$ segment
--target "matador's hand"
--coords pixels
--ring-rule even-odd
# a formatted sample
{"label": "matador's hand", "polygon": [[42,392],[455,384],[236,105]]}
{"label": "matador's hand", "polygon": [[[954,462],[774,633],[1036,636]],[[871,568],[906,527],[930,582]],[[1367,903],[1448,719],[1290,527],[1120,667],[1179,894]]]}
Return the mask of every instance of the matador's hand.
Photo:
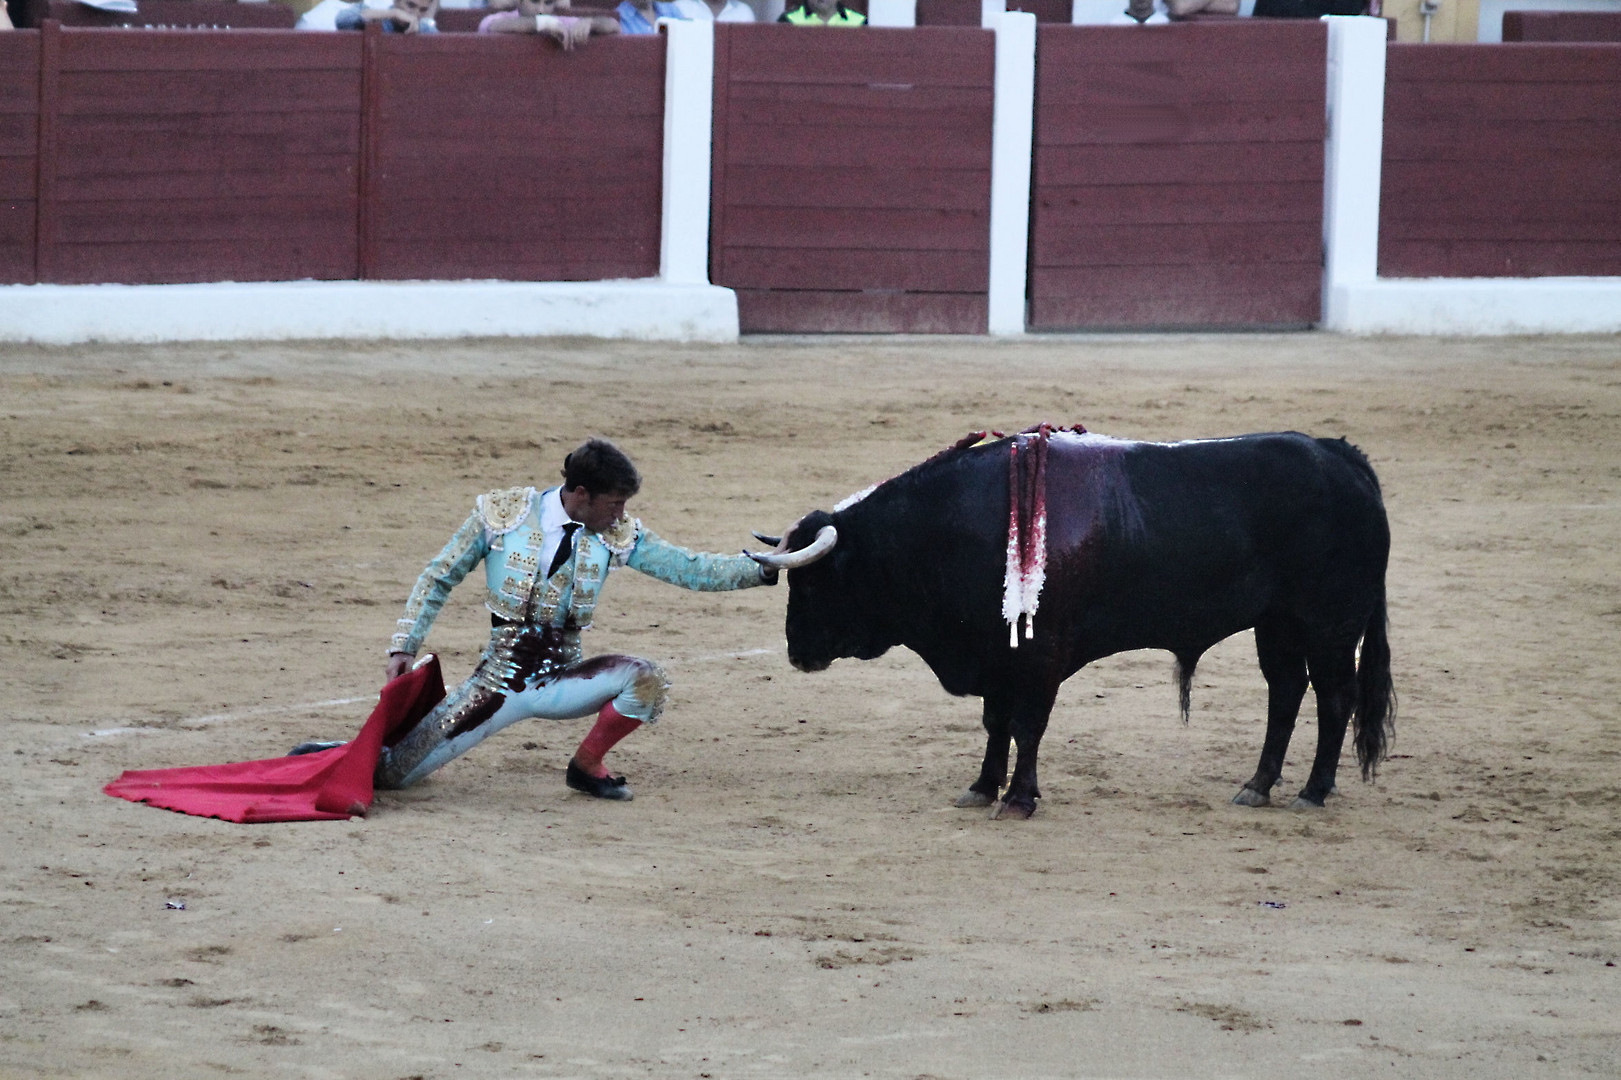
{"label": "matador's hand", "polygon": [[392,681],[409,671],[415,660],[414,654],[399,652],[389,654],[386,672],[386,681]]}

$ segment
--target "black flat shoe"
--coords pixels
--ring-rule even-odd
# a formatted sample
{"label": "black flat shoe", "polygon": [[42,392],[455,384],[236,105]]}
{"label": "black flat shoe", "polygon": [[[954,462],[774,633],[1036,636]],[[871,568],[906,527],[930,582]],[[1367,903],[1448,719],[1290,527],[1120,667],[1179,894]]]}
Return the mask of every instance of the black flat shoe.
{"label": "black flat shoe", "polygon": [[630,801],[634,796],[624,776],[596,778],[588,774],[571,759],[566,770],[565,781],[569,788],[597,798],[620,801]]}
{"label": "black flat shoe", "polygon": [[285,756],[299,756],[316,753],[346,745],[346,741],[308,741],[300,744],[291,749]]}

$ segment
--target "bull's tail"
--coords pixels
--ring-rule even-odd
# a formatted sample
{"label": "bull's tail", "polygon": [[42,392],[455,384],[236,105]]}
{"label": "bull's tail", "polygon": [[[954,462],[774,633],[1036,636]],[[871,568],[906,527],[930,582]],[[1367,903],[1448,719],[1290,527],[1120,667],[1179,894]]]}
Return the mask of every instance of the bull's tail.
{"label": "bull's tail", "polygon": [[1390,652],[1388,640],[1388,618],[1385,600],[1382,594],[1376,608],[1370,617],[1364,633],[1357,671],[1357,698],[1352,717],[1355,748],[1363,779],[1371,780],[1376,773],[1377,767],[1388,755],[1389,744],[1393,741],[1395,732],[1396,696],[1390,670]]}
{"label": "bull's tail", "polygon": [[1190,711],[1192,682],[1196,667],[1202,654],[1198,652],[1186,651],[1174,652],[1175,660],[1175,674],[1178,684],[1180,715],[1184,724],[1188,724]]}

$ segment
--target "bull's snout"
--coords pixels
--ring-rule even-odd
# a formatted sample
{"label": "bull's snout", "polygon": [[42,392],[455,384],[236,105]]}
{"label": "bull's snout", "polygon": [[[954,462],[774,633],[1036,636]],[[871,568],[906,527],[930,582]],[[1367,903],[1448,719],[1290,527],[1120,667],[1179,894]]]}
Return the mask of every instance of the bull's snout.
{"label": "bull's snout", "polygon": [[827,669],[831,663],[831,659],[812,659],[790,650],[788,657],[790,664],[797,670],[808,673],[818,672]]}

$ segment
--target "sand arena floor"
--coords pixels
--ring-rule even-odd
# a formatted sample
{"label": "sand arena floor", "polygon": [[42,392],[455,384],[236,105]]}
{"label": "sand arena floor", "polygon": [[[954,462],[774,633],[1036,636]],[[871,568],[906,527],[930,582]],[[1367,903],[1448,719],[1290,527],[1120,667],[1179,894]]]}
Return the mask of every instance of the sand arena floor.
{"label": "sand arena floor", "polygon": [[[698,348],[572,342],[0,349],[0,594],[6,614],[0,689],[0,1077],[186,1077],[1046,1077],[1558,1077],[1621,1074],[1621,544],[1621,340],[1421,341],[1278,335],[1096,338],[1015,343],[790,339]],[[615,436],[646,473],[639,515],[676,542],[721,551],[911,465],[974,427],[1014,428],[1042,418],[1156,440],[1288,428],[1352,438],[1381,472],[1395,539],[1389,586],[1400,717],[1394,756],[1371,787],[1342,772],[1342,797],[1311,814],[1227,804],[1259,754],[1266,693],[1246,634],[1218,646],[1199,667],[1191,724],[1179,723],[1167,655],[1122,654],[1067,683],[1042,750],[1043,806],[1030,823],[993,822],[950,801],[974,777],[982,745],[976,701],[949,698],[908,652],[802,676],[782,652],[782,589],[699,596],[616,572],[587,647],[659,658],[677,681],[671,711],[614,756],[639,793],[632,804],[599,804],[565,790],[561,771],[585,722],[518,724],[408,793],[383,793],[368,820],[248,827],[166,813],[99,794],[122,769],[250,759],[354,730],[379,686],[385,644],[412,580],[484,489],[553,480],[563,452],[591,432]],[[430,640],[453,680],[468,671],[487,625],[470,586],[458,591]],[[1307,709],[1279,795],[1300,785],[1315,731]]]}

